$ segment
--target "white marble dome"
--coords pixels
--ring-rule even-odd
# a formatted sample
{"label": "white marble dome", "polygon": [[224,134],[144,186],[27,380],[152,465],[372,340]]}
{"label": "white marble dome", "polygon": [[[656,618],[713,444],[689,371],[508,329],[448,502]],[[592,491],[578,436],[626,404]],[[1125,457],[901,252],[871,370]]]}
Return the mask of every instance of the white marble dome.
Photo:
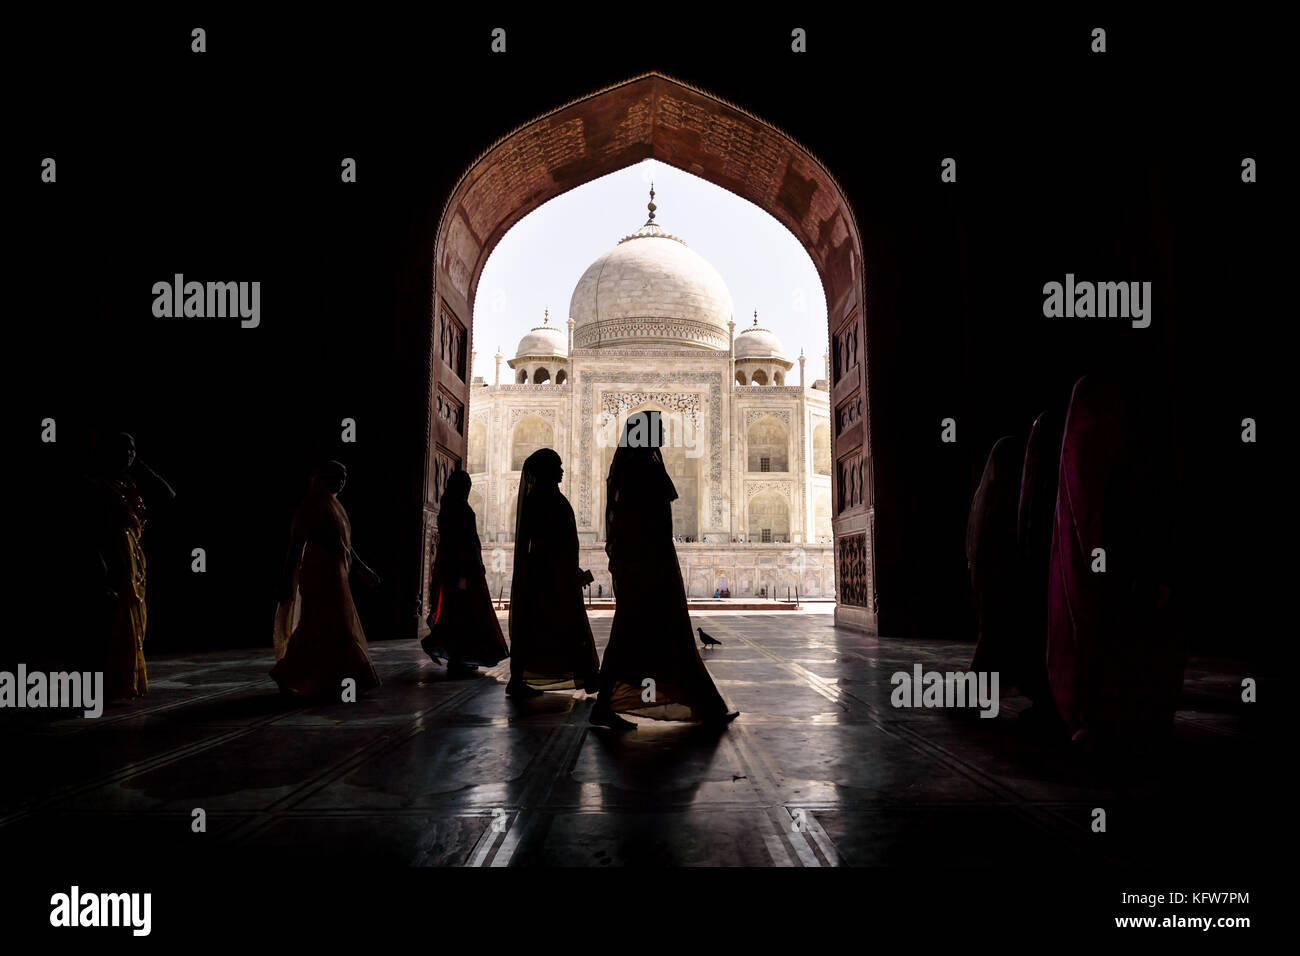
{"label": "white marble dome", "polygon": [[752,325],[744,329],[736,336],[734,353],[735,359],[775,359],[784,360],[785,356],[782,344],[775,334],[769,330],[758,326],[756,314]]}
{"label": "white marble dome", "polygon": [[728,324],[733,316],[733,301],[724,280],[709,262],[655,222],[652,188],[649,221],[591,264],[579,280],[571,297],[570,314],[575,323],[574,344],[576,348],[657,347],[727,350],[729,342]]}
{"label": "white marble dome", "polygon": [[516,354],[516,358],[540,356],[545,357],[559,356],[564,358],[568,354],[566,333],[557,327],[549,325],[549,312],[544,316],[544,323],[533,328],[521,338]]}

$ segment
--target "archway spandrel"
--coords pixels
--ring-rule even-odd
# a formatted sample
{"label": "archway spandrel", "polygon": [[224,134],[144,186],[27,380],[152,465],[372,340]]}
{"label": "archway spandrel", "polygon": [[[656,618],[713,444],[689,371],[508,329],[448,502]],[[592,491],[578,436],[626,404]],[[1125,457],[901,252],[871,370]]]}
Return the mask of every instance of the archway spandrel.
{"label": "archway spandrel", "polygon": [[[791,161],[787,165],[775,198],[777,204],[809,234],[817,230],[807,228],[811,225],[816,225],[813,203],[818,190],[818,184],[813,177],[802,175],[797,162]],[[834,209],[828,211],[829,215]]]}
{"label": "archway spandrel", "polygon": [[462,297],[468,301],[470,282],[477,264],[482,257],[482,246],[471,230],[463,212],[458,212],[453,218],[448,229],[440,264],[454,287]]}
{"label": "archway spandrel", "polygon": [[489,236],[499,223],[513,218],[521,196],[534,197],[543,196],[554,187],[552,169],[586,153],[583,118],[574,117],[539,122],[517,134],[519,140],[500,153],[470,188],[462,205],[476,235]]}
{"label": "archway spandrel", "polygon": [[595,108],[584,120],[583,131],[588,154],[606,159],[618,155],[633,147],[641,147],[647,151],[652,138],[654,117],[652,94],[647,91],[629,100],[614,99]]}

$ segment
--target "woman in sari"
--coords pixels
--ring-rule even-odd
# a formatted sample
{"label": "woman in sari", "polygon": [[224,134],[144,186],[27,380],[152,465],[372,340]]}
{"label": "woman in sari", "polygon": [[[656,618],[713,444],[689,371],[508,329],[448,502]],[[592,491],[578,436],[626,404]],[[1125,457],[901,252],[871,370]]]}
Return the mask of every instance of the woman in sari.
{"label": "woman in sari", "polygon": [[590,573],[579,569],[579,551],[575,517],[570,504],[558,487],[563,475],[561,458],[553,449],[542,448],[530,455],[523,466],[517,506],[514,561],[508,624],[511,638],[511,676],[506,693],[511,696],[529,696],[546,690],[576,688],[594,692],[599,672],[599,661],[582,597],[582,587],[590,581]]}
{"label": "woman in sari", "polygon": [[1031,719],[1041,719],[1051,726],[1059,726],[1059,715],[1051,693],[1046,670],[1048,573],[1055,511],[1063,415],[1055,410],[1042,412],[1034,421],[1026,447],[1017,517],[1017,539],[1024,568],[1024,641],[1019,682],[1022,693],[1032,701]]}
{"label": "woman in sari", "polygon": [[616,604],[611,633],[601,669],[599,699],[589,719],[596,725],[628,730],[635,725],[617,715],[623,713],[664,720],[694,720],[721,725],[734,718],[714,684],[696,649],[680,568],[672,536],[671,502],[678,496],[661,458],[662,426],[659,414],[642,412],[629,416],[607,478],[606,515],[606,548]]}
{"label": "woman in sari", "polygon": [[105,694],[110,699],[145,695],[148,683],[143,647],[147,618],[145,601],[146,565],[141,539],[147,520],[147,505],[174,499],[172,488],[137,457],[133,436],[122,432],[106,440],[97,450],[98,466],[90,479],[91,502],[96,516],[95,527],[99,565],[105,573],[103,593],[108,595],[109,608],[106,646],[91,649],[95,666],[105,672]]}
{"label": "woman in sari", "polygon": [[481,555],[481,544],[477,531],[475,514],[467,501],[472,483],[467,471],[455,470],[448,477],[437,516],[438,538],[437,553],[431,577],[430,597],[433,608],[428,617],[430,632],[420,645],[435,660],[446,660],[448,677],[463,677],[477,674],[475,664],[491,667],[510,655],[491,600]]}
{"label": "woman in sari", "polygon": [[289,549],[282,576],[281,601],[275,620],[275,649],[278,660],[271,672],[282,692],[309,696],[339,695],[344,679],[355,679],[357,693],[379,686],[380,680],[369,657],[366,639],[350,592],[349,573],[354,564],[363,581],[375,587],[379,577],[361,561],[351,547],[349,518],[336,497],[346,484],[347,470],[340,462],[328,461],[313,475],[307,496],[294,515]]}
{"label": "woman in sari", "polygon": [[1076,383],[1064,426],[1047,590],[1048,636],[1046,666],[1053,697],[1074,741],[1084,745],[1141,745],[1170,731],[1183,681],[1185,650],[1171,619],[1170,559],[1171,539],[1166,508],[1155,483],[1150,447],[1158,436],[1141,422],[1140,413],[1148,406],[1121,383],[1087,375]]}

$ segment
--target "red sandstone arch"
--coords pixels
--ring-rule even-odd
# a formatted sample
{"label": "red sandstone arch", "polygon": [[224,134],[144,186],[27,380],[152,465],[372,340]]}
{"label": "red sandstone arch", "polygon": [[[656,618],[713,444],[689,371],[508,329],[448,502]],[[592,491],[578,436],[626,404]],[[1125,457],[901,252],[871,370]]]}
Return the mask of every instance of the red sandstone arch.
{"label": "red sandstone arch", "polygon": [[836,553],[838,582],[837,624],[875,628],[870,440],[861,238],[853,211],[836,181],[813,155],[784,132],[731,103],[663,74],[648,73],[580,98],[519,127],[494,143],[467,169],[446,201],[436,234],[429,375],[429,407],[424,490],[424,538],[420,617],[425,613],[428,569],[440,493],[448,473],[465,458],[473,307],[479,275],[497,242],[517,221],[548,200],[596,178],[651,158],[699,176],[760,206],[788,228],[805,247],[822,279],[827,303],[830,347]]}

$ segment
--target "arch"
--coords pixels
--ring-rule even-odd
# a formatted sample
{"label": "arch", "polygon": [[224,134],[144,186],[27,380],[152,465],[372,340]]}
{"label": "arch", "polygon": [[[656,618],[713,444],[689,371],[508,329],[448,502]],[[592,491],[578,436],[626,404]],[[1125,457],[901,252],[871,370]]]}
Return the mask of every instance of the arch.
{"label": "arch", "polygon": [[735,377],[736,379],[736,383],[742,386],[747,385],[746,377],[744,371],[740,369],[737,369]]}
{"label": "arch", "polygon": [[775,370],[773,373],[772,384],[776,386],[783,386],[785,383],[784,378],[784,374],[782,370]]}
{"label": "arch", "polygon": [[830,476],[831,472],[831,448],[829,427],[828,423],[823,422],[814,426],[812,438],[814,474]]}
{"label": "arch", "polygon": [[516,384],[528,384],[528,374],[526,368],[519,368],[516,373]]}
{"label": "arch", "polygon": [[469,424],[467,461],[467,471],[471,474],[481,474],[487,472],[487,431],[485,423],[474,418]]}
{"label": "arch", "polygon": [[559,369],[556,374],[555,379],[555,385],[561,385],[567,383],[567,372],[563,369]]}
{"label": "arch", "polygon": [[[568,190],[648,158],[680,168],[754,203],[778,220],[801,242],[821,276],[827,306],[829,339],[837,371],[831,386],[835,407],[861,400],[862,414],[856,423],[832,437],[834,459],[862,456],[865,476],[872,475],[867,329],[865,325],[861,235],[855,215],[840,185],[815,156],[781,129],[718,96],[658,72],[648,72],[573,100],[504,134],[472,162],[447,196],[434,238],[433,284],[424,345],[434,359],[424,368],[421,394],[426,395],[423,496],[415,508],[422,511],[425,536],[431,535],[438,504],[436,475],[465,452],[466,437],[433,411],[433,398],[442,390],[468,404],[469,378],[456,362],[439,361],[436,344],[447,328],[466,336],[466,351],[473,348],[470,324],[480,272],[499,239],[529,212]],[[850,598],[836,605],[836,623],[875,630],[875,497],[834,515],[836,543],[859,578],[839,589]],[[414,628],[427,609],[428,556],[413,546],[398,587],[420,597],[418,613],[407,619]],[[579,515],[580,528],[592,530],[593,515]]]}
{"label": "arch", "polygon": [[748,541],[758,543],[789,541],[790,531],[789,505],[783,495],[775,491],[766,491],[756,495],[749,501],[747,519]]}
{"label": "arch", "polygon": [[544,367],[538,367],[534,370],[532,378],[533,384],[548,384],[550,381],[550,372]]}
{"label": "arch", "polygon": [[759,368],[752,373],[751,380],[751,384],[765,386],[768,384],[768,380],[766,372],[764,369]]}
{"label": "arch", "polygon": [[764,415],[750,424],[746,432],[747,470],[751,472],[789,472],[789,428],[784,422],[771,415]]}
{"label": "arch", "polygon": [[525,415],[517,422],[512,431],[511,444],[511,469],[515,471],[521,470],[524,462],[531,454],[544,447],[552,447],[554,439],[554,430],[550,423],[536,415]]}

